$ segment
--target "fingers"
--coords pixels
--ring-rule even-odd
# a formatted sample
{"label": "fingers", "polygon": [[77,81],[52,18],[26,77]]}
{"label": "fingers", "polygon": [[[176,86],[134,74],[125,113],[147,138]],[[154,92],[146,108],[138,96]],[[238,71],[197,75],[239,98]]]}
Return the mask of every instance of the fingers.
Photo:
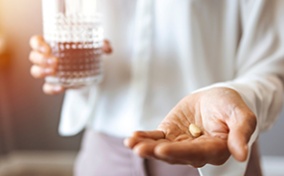
{"label": "fingers", "polygon": [[154,158],[165,161],[169,163],[176,164],[189,164],[195,167],[200,167],[208,163],[216,165],[220,165],[224,163],[228,159],[230,155],[227,145],[227,140],[218,137],[206,136],[201,136],[197,138],[190,138],[180,141],[173,141],[165,138],[164,133],[160,131],[149,131],[143,132],[139,131],[134,133],[133,136],[125,140],[124,143],[127,147],[131,148],[134,152],[141,157],[146,158]]}
{"label": "fingers", "polygon": [[38,65],[43,66],[41,67],[52,66],[56,66],[57,64],[57,58],[53,57],[48,57],[37,51],[31,51],[29,58],[32,63]]}
{"label": "fingers", "polygon": [[64,87],[63,87],[59,85],[54,85],[47,83],[46,82],[43,86],[43,92],[50,95],[53,95],[61,93],[65,91]]}
{"label": "fingers", "polygon": [[[35,78],[44,78],[47,76],[55,75],[56,73],[57,68],[58,64],[58,59],[55,57],[51,55],[51,49],[49,45],[45,42],[43,37],[39,35],[35,35],[37,36],[33,36],[30,40],[30,45],[32,49],[31,53],[30,51],[29,59],[33,65],[32,66],[30,70],[31,75]],[[43,86],[43,91],[47,94],[57,94],[62,92],[66,89],[62,86],[45,83]],[[110,54],[112,51],[111,45],[110,45],[109,41],[105,40],[103,46],[103,50],[106,54]]]}
{"label": "fingers", "polygon": [[146,158],[154,157],[154,148],[159,144],[168,140],[163,139],[165,138],[164,132],[157,130],[153,131],[138,131],[134,132],[132,136],[124,140],[124,145],[132,149],[133,149],[134,153],[135,153],[141,157]]}
{"label": "fingers", "polygon": [[155,149],[154,154],[157,159],[165,161],[169,163],[176,164],[187,164],[191,165],[195,167],[200,167],[206,163],[205,160],[203,153],[196,154],[201,151],[194,150],[196,149],[193,144],[187,145],[190,143],[184,142],[172,142],[170,143],[165,143],[158,145]]}
{"label": "fingers", "polygon": [[142,142],[142,141],[147,139],[154,140],[164,139],[165,137],[165,136],[163,132],[158,130],[154,130],[156,131],[138,131],[134,132],[132,136],[124,140],[124,145],[130,148],[133,148],[137,143]]}
{"label": "fingers", "polygon": [[156,146],[163,143],[169,142],[168,140],[164,139],[155,140],[151,139],[143,138],[144,139],[140,139],[140,140],[133,148],[134,153],[135,153],[141,157],[146,158],[155,158],[155,154],[154,153]]}
{"label": "fingers", "polygon": [[31,37],[30,41],[30,45],[32,49],[33,50],[37,51],[43,54],[47,55],[51,53],[51,49],[47,43],[45,42],[43,37],[39,35],[34,35],[36,36]]}
{"label": "fingers", "polygon": [[56,58],[54,57],[47,58],[43,55],[37,51],[32,51],[29,58],[30,60],[34,65],[32,66],[30,70],[31,74],[34,78],[43,78],[50,75],[54,75],[56,73],[57,63],[58,63]]}
{"label": "fingers", "polygon": [[230,130],[228,137],[228,147],[234,158],[239,161],[244,161],[247,159],[248,155],[248,143],[256,127],[256,118],[254,114],[250,113],[247,114],[239,117],[239,123],[235,124],[233,125],[235,126],[229,126]]}
{"label": "fingers", "polygon": [[245,161],[248,155],[248,151],[247,140],[241,135],[236,131],[232,131],[230,135],[229,136],[228,141],[228,145],[229,149],[231,152],[234,158],[239,161]]}
{"label": "fingers", "polygon": [[42,36],[33,36],[30,40],[30,44],[33,50],[30,52],[29,59],[32,63],[33,65],[30,70],[31,74],[34,78],[43,78],[47,76],[55,74],[58,62],[57,58],[50,56],[51,49],[50,48],[46,42],[44,40]]}
{"label": "fingers", "polygon": [[171,163],[188,164],[192,165],[195,167],[200,167],[208,163],[216,165],[221,165],[229,158],[230,154],[228,150],[226,141],[218,138],[213,138],[199,137],[198,139],[188,140],[190,141],[174,142],[162,143],[156,147],[154,152],[157,159],[163,160]]}
{"label": "fingers", "polygon": [[155,147],[161,142],[153,141],[155,140],[146,139],[148,140],[143,140],[143,143],[142,141],[136,145],[135,146],[133,149],[134,153],[135,153],[139,156],[145,158],[149,158],[154,157],[154,151]]}
{"label": "fingers", "polygon": [[104,40],[102,50],[103,48],[104,53],[107,54],[111,54],[112,52],[112,48],[110,43],[109,40]]}
{"label": "fingers", "polygon": [[56,71],[55,70],[55,69],[47,67],[45,68],[41,67],[37,65],[33,65],[30,70],[31,75],[35,78],[43,78],[49,75],[54,75]]}
{"label": "fingers", "polygon": [[56,73],[57,63],[58,63],[56,58],[54,57],[47,58],[43,55],[36,51],[32,51],[29,58],[32,63],[34,64],[31,68],[30,70],[31,74],[34,78],[43,78],[50,75],[54,75]]}
{"label": "fingers", "polygon": [[163,131],[157,130],[153,130],[155,131],[137,131],[133,133],[133,136],[136,137],[141,137],[150,138],[156,140],[165,138],[165,133],[164,135]]}

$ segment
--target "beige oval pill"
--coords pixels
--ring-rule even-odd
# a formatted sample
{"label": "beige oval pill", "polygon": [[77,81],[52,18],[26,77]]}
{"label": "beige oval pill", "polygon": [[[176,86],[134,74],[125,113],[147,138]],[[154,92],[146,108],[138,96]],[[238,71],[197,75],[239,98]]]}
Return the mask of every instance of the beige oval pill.
{"label": "beige oval pill", "polygon": [[197,126],[194,124],[190,124],[189,127],[189,131],[193,137],[199,137],[202,133],[201,129]]}

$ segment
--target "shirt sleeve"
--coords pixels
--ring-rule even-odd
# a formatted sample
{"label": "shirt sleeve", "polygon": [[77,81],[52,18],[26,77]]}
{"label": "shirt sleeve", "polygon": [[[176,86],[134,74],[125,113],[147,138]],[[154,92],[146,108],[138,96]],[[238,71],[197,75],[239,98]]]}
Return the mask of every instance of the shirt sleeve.
{"label": "shirt sleeve", "polygon": [[86,87],[79,89],[71,89],[66,91],[62,107],[61,116],[59,126],[59,134],[63,136],[70,136],[74,135],[78,133],[84,128],[85,128],[91,116],[92,108],[94,106],[97,94],[97,88],[94,86],[90,87]]}
{"label": "shirt sleeve", "polygon": [[[241,37],[236,55],[235,79],[227,82],[217,83],[206,88],[206,89],[214,87],[227,87],[236,90],[241,96],[249,107],[255,114],[257,118],[257,127],[249,142],[250,147],[261,131],[265,130],[271,127],[278,116],[282,107],[283,93],[284,65],[284,8],[284,0],[240,0],[240,16],[242,27],[242,37]],[[199,169],[201,176],[220,176],[224,175],[237,176],[244,175],[248,161],[242,163],[237,161],[230,157],[228,161],[222,166],[205,165],[204,167]]]}

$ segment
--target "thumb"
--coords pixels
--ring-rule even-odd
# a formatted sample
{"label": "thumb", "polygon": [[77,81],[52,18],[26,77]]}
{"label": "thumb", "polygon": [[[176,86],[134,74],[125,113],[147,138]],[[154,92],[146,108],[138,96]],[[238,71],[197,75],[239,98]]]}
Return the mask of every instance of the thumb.
{"label": "thumb", "polygon": [[229,127],[230,130],[228,138],[228,147],[230,152],[235,159],[242,162],[246,160],[248,156],[248,150],[249,148],[248,143],[250,139],[250,138],[255,130],[256,126],[256,118],[254,115],[250,116],[244,117],[242,121],[234,124],[231,124]]}

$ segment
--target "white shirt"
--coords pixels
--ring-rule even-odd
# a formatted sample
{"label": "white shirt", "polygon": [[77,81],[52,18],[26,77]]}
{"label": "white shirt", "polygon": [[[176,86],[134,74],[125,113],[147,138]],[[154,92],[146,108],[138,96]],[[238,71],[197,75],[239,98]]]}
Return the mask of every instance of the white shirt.
{"label": "white shirt", "polygon": [[[98,9],[103,13],[104,21],[105,37],[110,40],[114,50],[113,54],[104,57],[104,78],[101,84],[81,90],[71,90],[67,91],[63,105],[61,121],[59,130],[62,135],[72,135],[77,133],[87,126],[95,130],[122,137],[128,136],[135,130],[154,130],[170,110],[185,96],[192,92],[219,86],[231,88],[239,92],[241,96],[257,117],[257,128],[251,139],[250,144],[254,142],[260,131],[269,128],[276,118],[282,106],[284,69],[284,0],[278,0],[126,0],[102,0]],[[244,174],[247,162],[239,163],[231,157],[224,165],[220,166],[207,165],[199,170],[201,175],[208,176],[239,176]]]}

